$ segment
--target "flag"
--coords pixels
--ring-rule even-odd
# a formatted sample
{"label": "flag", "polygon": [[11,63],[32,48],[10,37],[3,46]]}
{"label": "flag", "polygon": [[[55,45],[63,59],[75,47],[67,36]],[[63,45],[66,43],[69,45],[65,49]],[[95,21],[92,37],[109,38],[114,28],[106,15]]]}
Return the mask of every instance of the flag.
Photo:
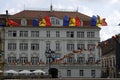
{"label": "flag", "polygon": [[76,26],[76,22],[75,18],[70,18],[69,25],[70,26]]}
{"label": "flag", "polygon": [[76,26],[81,26],[81,22],[79,18],[77,17],[75,17],[75,19],[76,23],[75,21]]}
{"label": "flag", "polygon": [[102,21],[102,26],[107,26],[107,22],[105,20],[107,19],[103,18]]}
{"label": "flag", "polygon": [[8,27],[9,26],[18,26],[20,25],[16,22],[12,20],[7,20]]}
{"label": "flag", "polygon": [[91,19],[90,25],[92,26],[96,26],[97,22],[97,17],[93,15]]}
{"label": "flag", "polygon": [[102,26],[102,20],[98,14],[97,16],[97,22],[96,26]]}
{"label": "flag", "polygon": [[44,18],[46,22],[46,26],[51,26],[50,18],[51,17],[48,16],[44,17]]}
{"label": "flag", "polygon": [[69,26],[69,17],[68,16],[64,16],[63,21],[63,26]]}
{"label": "flag", "polygon": [[32,22],[32,26],[39,26],[39,20],[38,19],[34,19]]}
{"label": "flag", "polygon": [[41,19],[43,20],[39,21],[39,26],[46,26],[46,22],[45,19]]}
{"label": "flag", "polygon": [[1,21],[0,26],[5,27],[6,25],[6,23],[5,22],[2,22]]}

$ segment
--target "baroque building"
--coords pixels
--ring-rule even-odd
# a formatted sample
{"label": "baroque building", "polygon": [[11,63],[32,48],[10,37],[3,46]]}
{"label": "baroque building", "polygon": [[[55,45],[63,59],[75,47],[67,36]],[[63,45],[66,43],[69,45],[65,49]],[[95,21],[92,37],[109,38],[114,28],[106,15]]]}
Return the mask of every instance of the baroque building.
{"label": "baroque building", "polygon": [[[60,72],[62,77],[101,77],[101,73],[100,54],[100,50],[96,45],[100,40],[100,33],[99,35],[100,28],[96,26],[90,26],[90,23],[91,17],[81,13],[73,11],[53,11],[51,8],[51,11],[28,10],[24,10],[18,13],[9,16],[8,19],[11,24],[7,25],[3,27],[5,36],[4,37],[5,42],[4,49],[4,55],[5,62],[4,71],[11,69],[18,71],[18,72],[22,70],[30,70],[31,72],[37,69],[42,69],[42,70],[47,72],[51,69],[51,73],[50,73],[53,77],[57,77]],[[45,54],[46,50],[50,50],[49,49],[53,50],[55,53],[55,55],[51,63],[49,65],[49,61],[46,57]],[[75,20],[79,22],[76,26],[75,24]],[[12,25],[12,23],[15,24],[16,25]]]}
{"label": "baroque building", "polygon": [[107,77],[116,78],[120,77],[120,64],[119,59],[120,61],[120,34],[117,35],[113,36],[111,36],[113,37],[109,39],[101,42],[99,45],[101,48],[101,55],[102,57],[101,56],[102,70],[102,77]]}

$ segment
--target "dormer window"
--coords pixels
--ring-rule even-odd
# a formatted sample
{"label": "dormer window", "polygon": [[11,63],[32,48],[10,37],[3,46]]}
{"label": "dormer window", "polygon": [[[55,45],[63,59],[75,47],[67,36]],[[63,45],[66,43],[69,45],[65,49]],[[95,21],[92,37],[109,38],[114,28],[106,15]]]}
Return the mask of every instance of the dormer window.
{"label": "dormer window", "polygon": [[51,17],[51,22],[53,26],[60,25],[60,19],[59,19],[55,17]]}
{"label": "dormer window", "polygon": [[21,18],[21,24],[22,26],[26,26],[27,25],[27,21],[24,17],[22,20]]}
{"label": "dormer window", "polygon": [[60,23],[60,22],[57,18],[56,20],[56,24],[59,25]]}

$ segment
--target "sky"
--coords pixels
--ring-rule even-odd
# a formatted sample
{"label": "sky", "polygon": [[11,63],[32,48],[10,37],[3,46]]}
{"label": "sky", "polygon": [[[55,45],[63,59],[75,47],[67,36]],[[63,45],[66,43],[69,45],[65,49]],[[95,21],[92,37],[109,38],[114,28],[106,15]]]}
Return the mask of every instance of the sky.
{"label": "sky", "polygon": [[96,16],[98,15],[102,18],[106,18],[106,22],[108,23],[108,26],[101,26],[100,35],[101,41],[107,40],[108,38],[112,38],[111,37],[120,33],[120,26],[117,25],[120,23],[120,0],[1,0],[0,3],[1,3],[0,6],[0,14],[4,14],[7,9],[10,15],[11,13],[11,15],[19,12],[25,9],[27,10],[28,9],[45,10],[49,10],[50,8],[51,3],[53,6],[53,10],[63,10],[72,11],[70,10],[74,11],[78,10],[78,12],[85,14],[91,17],[94,15]]}

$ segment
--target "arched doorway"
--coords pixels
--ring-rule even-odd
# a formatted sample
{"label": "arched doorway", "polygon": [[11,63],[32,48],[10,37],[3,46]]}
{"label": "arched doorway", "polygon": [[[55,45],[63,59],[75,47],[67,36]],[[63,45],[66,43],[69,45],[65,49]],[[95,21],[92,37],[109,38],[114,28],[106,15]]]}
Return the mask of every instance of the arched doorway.
{"label": "arched doorway", "polygon": [[58,69],[54,68],[50,68],[49,70],[49,74],[53,77],[51,78],[58,78]]}

